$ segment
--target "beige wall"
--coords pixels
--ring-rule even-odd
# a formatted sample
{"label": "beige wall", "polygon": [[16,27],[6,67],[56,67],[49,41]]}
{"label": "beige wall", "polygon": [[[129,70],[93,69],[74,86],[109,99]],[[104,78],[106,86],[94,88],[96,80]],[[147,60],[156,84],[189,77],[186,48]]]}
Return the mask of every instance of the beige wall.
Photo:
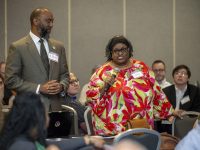
{"label": "beige wall", "polygon": [[68,62],[71,70],[77,74],[82,84],[88,82],[90,75],[91,68],[96,64],[102,64],[105,60],[105,47],[108,41],[113,35],[122,34],[126,35],[132,42],[134,47],[134,58],[145,61],[149,66],[156,59],[162,59],[166,62],[167,68],[167,78],[172,81],[171,74],[172,69],[175,65],[182,64],[188,65],[191,69],[192,73],[191,82],[199,80],[200,76],[200,61],[199,57],[200,41],[200,0],[41,0],[14,0],[10,1],[2,0],[0,2],[0,60],[4,59],[7,53],[6,50],[10,43],[26,35],[30,31],[29,16],[31,11],[36,7],[43,6],[50,8],[54,14],[55,18],[54,28],[52,32],[51,36],[63,42],[66,48]]}

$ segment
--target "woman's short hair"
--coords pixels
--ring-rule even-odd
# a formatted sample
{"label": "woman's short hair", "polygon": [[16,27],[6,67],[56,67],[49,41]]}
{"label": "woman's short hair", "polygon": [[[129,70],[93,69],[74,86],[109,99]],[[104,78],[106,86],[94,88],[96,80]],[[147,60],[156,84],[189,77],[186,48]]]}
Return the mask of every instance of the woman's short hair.
{"label": "woman's short hair", "polygon": [[[47,129],[46,128],[46,121],[45,108],[42,102],[41,101],[40,96],[33,93],[22,93],[18,95],[17,95],[14,101],[13,106],[7,118],[2,130],[1,134],[0,145],[0,149],[8,149],[10,145],[14,142],[15,138],[25,135],[30,141],[37,141],[41,144],[45,146],[46,146],[46,142],[45,141]],[[36,134],[33,138],[32,131],[36,131]]]}
{"label": "woman's short hair", "polygon": [[111,60],[112,60],[112,52],[113,48],[116,44],[121,43],[125,44],[129,50],[129,58],[133,56],[133,48],[131,43],[128,39],[121,35],[117,35],[110,39],[106,47],[106,56],[108,61]]}
{"label": "woman's short hair", "polygon": [[181,64],[183,65],[179,65],[174,68],[172,72],[172,76],[174,77],[174,75],[177,71],[181,69],[185,69],[187,72],[188,78],[192,77],[191,76],[191,72],[188,66]]}

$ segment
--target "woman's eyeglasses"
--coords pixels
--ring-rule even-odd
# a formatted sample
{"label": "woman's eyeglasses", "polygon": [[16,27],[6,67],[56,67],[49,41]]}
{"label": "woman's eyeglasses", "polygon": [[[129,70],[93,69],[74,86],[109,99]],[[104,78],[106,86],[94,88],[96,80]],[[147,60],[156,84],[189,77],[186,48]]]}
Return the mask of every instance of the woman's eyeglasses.
{"label": "woman's eyeglasses", "polygon": [[120,54],[120,53],[124,54],[128,53],[129,49],[127,48],[123,48],[119,49],[114,49],[112,50],[113,54]]}

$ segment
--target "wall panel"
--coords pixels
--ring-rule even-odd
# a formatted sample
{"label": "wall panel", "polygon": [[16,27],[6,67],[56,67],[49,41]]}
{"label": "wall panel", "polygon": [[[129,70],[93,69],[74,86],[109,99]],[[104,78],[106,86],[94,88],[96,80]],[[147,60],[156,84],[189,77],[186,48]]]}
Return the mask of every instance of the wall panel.
{"label": "wall panel", "polygon": [[126,17],[127,23],[127,35],[133,43],[134,51],[134,57],[145,62],[151,67],[152,62],[156,59],[161,59],[165,61],[167,68],[167,78],[170,79],[171,77],[171,69],[173,66],[172,58],[173,56],[173,47],[172,49],[173,36],[172,32],[173,30],[172,17],[173,17],[172,10],[172,0],[150,0],[152,1],[146,0],[127,0],[127,19]]}
{"label": "wall panel", "polygon": [[5,6],[4,8],[5,5],[4,0],[1,0],[0,3],[0,61],[3,61],[5,58],[5,25],[4,27],[5,21],[5,12],[4,14],[5,10]]}
{"label": "wall panel", "polygon": [[200,66],[199,68],[200,60],[200,10],[200,1],[198,0],[189,0],[191,1],[185,0],[177,0],[176,5],[176,64],[185,64],[189,66],[191,70],[192,75],[191,77],[191,81],[194,82],[197,80],[200,80]]}
{"label": "wall panel", "polygon": [[122,34],[123,30],[123,19],[122,0],[82,0],[72,0],[72,20],[71,24],[72,28],[71,32],[72,34],[72,71],[76,73],[80,78],[81,83],[85,83],[89,81],[90,75],[91,70],[94,65],[99,64],[105,62],[105,48],[108,41],[111,37],[118,34]]}
{"label": "wall panel", "polygon": [[[67,57],[70,65],[71,70],[77,74],[80,80],[81,84],[88,82],[90,75],[91,68],[96,64],[100,64],[105,62],[105,47],[109,39],[114,35],[126,33],[127,37],[132,41],[135,50],[134,53],[134,57],[145,62],[150,66],[153,60],[157,59],[161,59],[165,61],[167,66],[167,78],[171,80],[171,73],[174,63],[175,65],[183,63],[191,67],[192,75],[191,81],[193,82],[199,79],[200,73],[200,68],[198,67],[200,63],[199,57],[200,41],[200,0],[112,0],[41,0],[23,0],[19,1],[17,0],[7,1],[7,23],[8,38],[5,35],[4,20],[5,0],[1,0],[0,3],[0,53],[1,51],[0,59],[4,59],[5,51],[5,40],[8,39],[7,43],[7,47],[12,42],[28,34],[30,30],[29,16],[32,10],[37,7],[42,6],[50,8],[54,14],[55,18],[54,27],[51,36],[63,42],[66,48]],[[172,11],[174,7],[176,11]]]}

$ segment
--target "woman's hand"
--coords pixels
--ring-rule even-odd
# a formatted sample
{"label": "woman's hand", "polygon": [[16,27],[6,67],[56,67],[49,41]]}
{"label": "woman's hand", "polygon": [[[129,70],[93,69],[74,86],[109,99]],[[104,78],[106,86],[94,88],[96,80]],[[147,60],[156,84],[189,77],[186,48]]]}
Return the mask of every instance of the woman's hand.
{"label": "woman's hand", "polygon": [[103,88],[101,89],[100,90],[100,100],[103,96],[109,89],[114,83],[115,81],[116,75],[113,75],[109,77],[108,76]]}

